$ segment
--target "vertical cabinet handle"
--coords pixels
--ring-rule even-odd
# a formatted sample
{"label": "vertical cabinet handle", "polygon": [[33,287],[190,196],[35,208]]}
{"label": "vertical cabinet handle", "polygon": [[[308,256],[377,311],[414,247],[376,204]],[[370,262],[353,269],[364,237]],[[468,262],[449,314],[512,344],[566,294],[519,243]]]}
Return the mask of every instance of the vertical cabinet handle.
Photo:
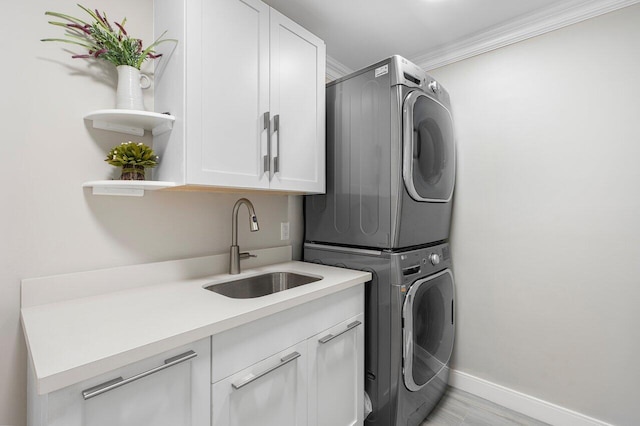
{"label": "vertical cabinet handle", "polygon": [[342,331],[337,334],[329,334],[319,339],[318,342],[322,344],[328,343],[328,342],[345,333],[353,329],[362,324],[360,321],[355,321],[347,325],[346,329]]}
{"label": "vertical cabinet handle", "polygon": [[263,156],[263,167],[264,173],[268,173],[270,170],[271,148],[271,142],[270,119],[270,114],[268,111],[263,114],[263,130],[267,130],[267,154]]}
{"label": "vertical cabinet handle", "polygon": [[277,131],[276,140],[276,150],[277,150],[276,154],[273,158],[274,168],[273,175],[280,172],[279,162],[280,144],[280,125],[279,114],[274,116],[274,135]]}
{"label": "vertical cabinet handle", "polygon": [[232,387],[237,390],[268,374],[277,369],[300,357],[302,355],[296,351],[292,353],[281,358],[280,363],[277,364],[257,374],[253,375],[253,374],[237,382],[232,384]]}
{"label": "vertical cabinet handle", "polygon": [[91,388],[82,391],[82,395],[85,400],[89,399],[125,385],[178,364],[196,357],[197,353],[191,350],[184,353],[168,359],[164,361],[164,364],[126,379],[119,377]]}

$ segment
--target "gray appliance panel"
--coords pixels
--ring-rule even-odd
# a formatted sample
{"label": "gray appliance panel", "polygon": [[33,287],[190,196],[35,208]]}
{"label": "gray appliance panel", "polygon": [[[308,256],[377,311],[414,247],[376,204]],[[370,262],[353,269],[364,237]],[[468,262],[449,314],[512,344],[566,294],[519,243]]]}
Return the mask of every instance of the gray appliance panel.
{"label": "gray appliance panel", "polygon": [[390,159],[391,145],[391,90],[389,74],[375,78],[372,70],[345,81],[341,84],[327,87],[327,130],[326,139],[327,155],[326,194],[306,197],[306,236],[309,240],[375,247],[391,247],[391,208],[390,197],[391,163]]}
{"label": "gray appliance panel", "polygon": [[327,249],[317,245],[304,244],[304,261],[333,266],[366,271],[372,273],[372,280],[365,285],[365,389],[372,401],[373,413],[368,417],[377,419],[377,425],[391,425],[395,415],[395,402],[392,398],[398,385],[397,371],[393,375],[391,368],[391,295],[389,283],[393,281],[398,282],[398,276],[392,278],[391,260],[387,253],[365,253],[343,249],[339,250]]}
{"label": "gray appliance panel", "polygon": [[[448,368],[444,369],[425,386],[416,392],[408,390],[404,384],[403,373],[403,340],[402,311],[406,295],[414,282],[451,268],[451,258],[448,243],[409,251],[393,252],[331,246],[307,243],[304,247],[304,261],[372,272],[373,280],[365,284],[365,388],[372,401],[373,412],[365,421],[366,426],[417,425],[437,403],[446,389]],[[434,266],[430,260],[431,254],[437,254],[440,262]]]}
{"label": "gray appliance panel", "polygon": [[[327,144],[327,193],[305,197],[305,237],[307,241],[384,249],[410,247],[448,239],[451,219],[451,203],[415,201],[406,190],[402,176],[402,110],[404,98],[412,91],[424,89],[433,79],[411,63],[401,63],[402,58],[394,57],[327,85]],[[448,106],[448,93],[438,85],[438,92],[425,94]],[[386,66],[389,71],[381,74],[379,70]],[[404,70],[410,70],[412,74],[406,74]],[[403,78],[405,74],[412,80]]]}

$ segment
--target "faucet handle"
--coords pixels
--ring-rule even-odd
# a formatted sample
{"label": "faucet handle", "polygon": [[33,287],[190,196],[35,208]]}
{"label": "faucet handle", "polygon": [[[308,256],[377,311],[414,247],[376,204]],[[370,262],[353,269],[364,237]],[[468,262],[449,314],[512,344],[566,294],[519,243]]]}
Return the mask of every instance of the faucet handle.
{"label": "faucet handle", "polygon": [[252,254],[249,252],[243,252],[239,254],[239,258],[242,260],[243,259],[252,258],[256,258],[257,256],[258,255]]}

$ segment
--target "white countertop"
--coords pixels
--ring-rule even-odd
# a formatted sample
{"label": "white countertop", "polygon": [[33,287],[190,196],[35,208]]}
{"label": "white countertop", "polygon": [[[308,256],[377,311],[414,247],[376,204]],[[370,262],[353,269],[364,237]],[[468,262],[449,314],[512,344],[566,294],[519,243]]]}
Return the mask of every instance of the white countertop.
{"label": "white countertop", "polygon": [[[370,273],[294,261],[244,270],[240,275],[217,274],[206,277],[138,287],[109,293],[22,308],[23,327],[35,374],[38,394],[45,394],[183,345],[348,288],[370,280]],[[205,285],[273,271],[287,271],[322,276],[322,280],[274,294],[252,299],[232,299],[204,289]]]}

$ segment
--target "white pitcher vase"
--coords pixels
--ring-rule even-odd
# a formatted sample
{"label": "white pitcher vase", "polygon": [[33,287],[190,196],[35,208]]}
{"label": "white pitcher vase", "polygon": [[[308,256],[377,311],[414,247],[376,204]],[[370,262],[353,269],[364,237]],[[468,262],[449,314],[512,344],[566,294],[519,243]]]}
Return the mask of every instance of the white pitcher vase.
{"label": "white pitcher vase", "polygon": [[118,80],[116,96],[116,109],[145,110],[143,100],[142,89],[148,89],[151,85],[151,79],[146,75],[141,73],[137,68],[126,65],[116,66],[118,74]]}

